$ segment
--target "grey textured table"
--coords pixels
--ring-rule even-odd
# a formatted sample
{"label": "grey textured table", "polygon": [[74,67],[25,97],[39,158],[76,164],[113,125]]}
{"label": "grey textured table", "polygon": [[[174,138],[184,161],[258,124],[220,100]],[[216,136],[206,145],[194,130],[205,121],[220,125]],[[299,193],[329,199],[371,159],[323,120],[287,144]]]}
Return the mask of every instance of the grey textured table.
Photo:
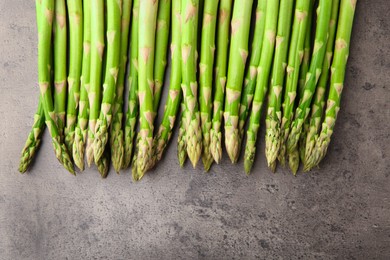
{"label": "grey textured table", "polygon": [[133,183],[129,171],[118,175],[112,171],[106,180],[102,180],[95,170],[88,170],[73,178],[56,162],[47,133],[32,170],[22,177],[17,171],[19,154],[32,123],[38,95],[36,62],[37,48],[34,1],[15,0],[0,3],[0,117],[2,121],[0,127],[0,259],[174,259],[179,258],[238,259],[384,259],[390,256],[390,151],[389,146],[390,112],[390,21],[388,17],[390,6],[388,0],[358,1],[356,20],[342,106],[334,137],[327,156],[320,169],[293,177],[287,170],[279,169],[277,174],[270,173],[265,164],[263,138],[260,138],[259,149],[253,174],[247,178],[243,172],[242,160],[236,165],[231,165],[225,157],[221,165],[214,165],[209,174],[204,174],[200,166],[196,171],[188,164],[180,170],[176,158],[176,144],[170,145],[168,152],[156,170],[150,173],[140,183]]}

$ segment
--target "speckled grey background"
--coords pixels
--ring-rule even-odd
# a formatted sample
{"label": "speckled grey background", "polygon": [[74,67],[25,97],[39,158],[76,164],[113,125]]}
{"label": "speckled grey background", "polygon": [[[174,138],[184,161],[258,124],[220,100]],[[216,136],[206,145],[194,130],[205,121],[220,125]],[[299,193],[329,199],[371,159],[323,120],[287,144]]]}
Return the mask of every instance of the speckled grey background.
{"label": "speckled grey background", "polygon": [[238,165],[231,165],[226,158],[221,165],[214,165],[210,174],[204,174],[201,169],[193,170],[188,164],[180,171],[176,158],[176,144],[171,145],[162,163],[139,183],[132,183],[129,171],[116,176],[113,170],[105,181],[94,170],[88,170],[74,178],[56,162],[47,133],[32,170],[26,175],[17,174],[19,154],[32,123],[38,95],[36,62],[37,48],[34,1],[17,0],[9,1],[2,0],[0,6],[0,144],[0,259],[250,259],[389,259],[390,255],[390,130],[390,22],[389,18],[390,6],[388,0],[358,1],[352,48],[348,68],[342,106],[331,147],[320,169],[294,177],[286,170],[278,170],[277,174],[270,173],[265,164],[263,138],[260,138],[259,151],[253,174],[247,178],[242,172],[242,159]]}

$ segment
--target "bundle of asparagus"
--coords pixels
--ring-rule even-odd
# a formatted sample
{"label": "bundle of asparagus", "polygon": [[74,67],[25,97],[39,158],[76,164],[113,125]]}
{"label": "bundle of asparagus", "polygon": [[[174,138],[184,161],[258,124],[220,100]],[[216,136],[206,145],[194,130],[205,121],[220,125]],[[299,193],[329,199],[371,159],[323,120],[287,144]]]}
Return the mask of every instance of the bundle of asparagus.
{"label": "bundle of asparagus", "polygon": [[[42,132],[47,125],[57,159],[70,173],[75,174],[74,163],[82,172],[85,156],[89,167],[94,162],[102,177],[107,177],[111,161],[116,172],[127,169],[132,161],[132,177],[139,180],[162,159],[171,138],[175,124],[179,122],[178,156],[181,167],[188,156],[193,166],[202,158],[205,171],[209,171],[214,161],[220,163],[222,156],[222,130],[224,130],[226,151],[233,163],[238,161],[246,125],[248,121],[244,160],[245,172],[250,173],[254,162],[264,100],[268,96],[265,143],[268,166],[275,171],[278,160],[283,166],[287,160],[294,175],[302,162],[306,171],[318,165],[325,156],[329,145],[339,110],[348,56],[355,9],[357,0],[247,0],[243,1],[223,0],[125,0],[121,1],[87,0],[36,0],[36,9],[38,36],[38,64],[40,96],[32,128],[22,152],[19,169],[23,173],[27,171],[41,142]],[[160,126],[155,127],[157,114],[163,91],[168,91]],[[164,90],[165,75],[168,54],[171,61],[169,89]],[[128,103],[123,99],[128,95]]]}

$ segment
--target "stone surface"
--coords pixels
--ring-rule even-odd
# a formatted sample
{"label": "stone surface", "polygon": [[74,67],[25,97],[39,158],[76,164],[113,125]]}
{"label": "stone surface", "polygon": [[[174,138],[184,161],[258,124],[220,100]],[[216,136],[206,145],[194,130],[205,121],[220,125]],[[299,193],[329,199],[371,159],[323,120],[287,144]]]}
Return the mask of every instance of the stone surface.
{"label": "stone surface", "polygon": [[189,163],[180,170],[176,157],[176,144],[172,143],[163,161],[139,183],[132,183],[129,170],[118,175],[112,170],[106,180],[102,180],[94,169],[72,176],[59,165],[54,156],[47,132],[30,174],[20,175],[17,171],[19,154],[32,123],[38,95],[37,76],[37,42],[34,1],[15,0],[0,2],[0,117],[3,121],[0,125],[0,259],[245,259],[387,259],[390,255],[390,131],[390,21],[388,17],[390,10],[388,0],[358,1],[352,46],[341,109],[332,143],[320,169],[293,177],[286,169],[278,169],[277,174],[272,174],[266,167],[264,155],[264,140],[260,138],[257,158],[252,175],[248,177],[243,172],[242,158],[237,165],[230,165],[226,153],[222,165],[213,165],[210,174],[203,174],[201,167],[194,171]]}

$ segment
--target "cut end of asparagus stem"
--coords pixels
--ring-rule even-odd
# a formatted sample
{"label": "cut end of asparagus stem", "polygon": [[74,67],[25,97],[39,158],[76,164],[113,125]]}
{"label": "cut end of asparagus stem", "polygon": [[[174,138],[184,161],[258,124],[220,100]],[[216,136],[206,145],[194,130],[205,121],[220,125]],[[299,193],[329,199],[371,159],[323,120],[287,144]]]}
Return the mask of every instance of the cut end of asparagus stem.
{"label": "cut end of asparagus stem", "polygon": [[75,175],[74,167],[71,159],[69,155],[66,147],[65,144],[60,143],[58,139],[56,138],[52,138],[53,146],[56,156],[59,161],[71,174]]}
{"label": "cut end of asparagus stem", "polygon": [[288,156],[289,160],[289,166],[294,176],[295,176],[298,170],[299,166],[300,159],[299,156],[299,151],[300,150],[296,149],[291,152],[290,151]]}
{"label": "cut end of asparagus stem", "polygon": [[254,161],[256,150],[256,146],[254,142],[247,142],[247,145],[245,150],[244,161],[244,169],[246,173],[246,174],[250,174]]}
{"label": "cut end of asparagus stem", "polygon": [[225,126],[225,135],[226,133],[225,139],[225,143],[226,149],[230,159],[233,164],[237,162],[238,161],[240,145],[239,136],[239,130],[235,128],[235,129],[232,127],[226,128]]}

